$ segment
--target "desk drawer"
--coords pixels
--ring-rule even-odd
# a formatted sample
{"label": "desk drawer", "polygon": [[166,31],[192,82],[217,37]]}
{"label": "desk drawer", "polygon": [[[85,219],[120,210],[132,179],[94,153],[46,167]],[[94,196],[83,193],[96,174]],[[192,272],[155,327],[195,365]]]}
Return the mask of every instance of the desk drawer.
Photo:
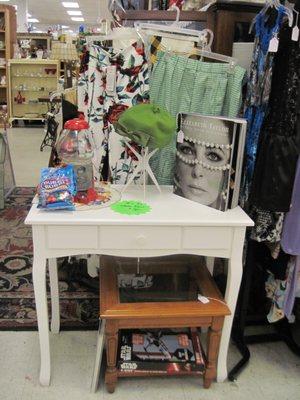
{"label": "desk drawer", "polygon": [[183,229],[183,249],[226,249],[230,248],[231,244],[232,236],[232,229],[225,227],[191,227]]}
{"label": "desk drawer", "polygon": [[100,231],[100,248],[105,249],[178,249],[181,245],[181,229],[178,227],[163,227],[155,226],[157,227],[130,226],[112,227],[106,226],[108,227],[102,227]]}
{"label": "desk drawer", "polygon": [[47,226],[47,242],[49,249],[96,249],[98,244],[98,230],[96,226]]}

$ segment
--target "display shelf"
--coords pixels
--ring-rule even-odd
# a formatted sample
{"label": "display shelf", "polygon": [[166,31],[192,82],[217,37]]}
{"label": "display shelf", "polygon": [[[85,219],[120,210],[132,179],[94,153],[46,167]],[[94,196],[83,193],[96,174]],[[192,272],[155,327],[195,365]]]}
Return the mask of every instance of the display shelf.
{"label": "display shelf", "polygon": [[[8,64],[9,74],[9,83],[11,88],[10,99],[10,106],[11,110],[10,117],[10,122],[17,120],[43,120],[48,110],[47,104],[41,104],[38,100],[42,93],[44,95],[50,94],[58,89],[59,69],[59,62],[55,60],[23,59],[17,59],[15,60],[9,60]],[[50,68],[55,69],[55,75],[46,75],[38,76]],[[51,83],[49,88],[47,84],[43,84],[41,79],[47,79],[47,82]],[[16,100],[17,96],[22,96],[21,102],[19,104]],[[39,88],[43,86],[42,90],[35,88]],[[23,89],[20,87],[26,87]]]}
{"label": "display shelf", "polygon": [[[1,41],[3,42],[3,46],[0,50],[0,54],[1,58],[6,60],[6,65],[0,65],[1,78],[5,76],[7,77],[7,62],[13,55],[13,47],[16,42],[16,29],[17,25],[16,20],[16,10],[14,6],[0,4],[0,17],[3,24],[2,28],[5,28],[0,30],[1,36]],[[1,104],[8,104],[8,114],[9,112],[9,95],[10,89],[9,84],[7,79],[5,85],[0,85],[1,91]]]}
{"label": "display shelf", "polygon": [[45,120],[45,116],[35,117],[37,118],[29,117],[17,117],[17,116],[12,119],[14,120],[20,120],[29,121],[27,120],[34,121],[43,121]]}
{"label": "display shelf", "polygon": [[[121,20],[156,20],[175,21],[178,14],[174,11],[150,10],[129,10],[125,12],[119,12],[118,14]],[[181,11],[180,16],[180,21],[207,21],[207,13],[199,11]]]}
{"label": "display shelf", "polygon": [[49,79],[49,78],[53,79],[57,79],[56,75],[54,76],[34,76],[18,75],[14,75],[13,78],[31,78],[38,79],[36,78],[45,79]]}
{"label": "display shelf", "polygon": [[26,33],[17,33],[17,39],[19,43],[22,40],[30,40],[30,46],[33,47],[41,48],[46,49],[49,51],[51,50],[51,46],[52,36],[47,34],[33,33],[28,33],[24,32]]}
{"label": "display shelf", "polygon": [[23,92],[48,92],[50,93],[56,90],[56,88],[53,88],[45,90],[27,89],[12,89],[12,91]]}

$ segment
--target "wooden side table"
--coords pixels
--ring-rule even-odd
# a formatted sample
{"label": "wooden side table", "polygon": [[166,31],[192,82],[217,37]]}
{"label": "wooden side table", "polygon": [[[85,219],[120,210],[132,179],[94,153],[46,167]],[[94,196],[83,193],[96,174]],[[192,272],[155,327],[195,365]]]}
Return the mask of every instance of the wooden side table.
{"label": "wooden side table", "polygon": [[[206,370],[204,374],[204,387],[209,388],[212,382],[216,377],[216,365],[222,329],[225,316],[231,314],[205,265],[199,266],[199,257],[187,256],[179,262],[174,257],[174,266],[170,268],[161,268],[162,262],[156,264],[155,260],[144,262],[137,267],[136,261],[105,256],[101,258],[100,287],[100,317],[106,320],[105,334],[106,340],[107,364],[105,381],[108,392],[114,392],[118,377],[129,376],[117,368],[118,335],[120,329],[165,328],[195,328],[204,327],[208,328],[206,357],[207,361]],[[136,272],[142,283],[142,277],[147,277],[148,285],[137,285],[134,289],[128,282]],[[198,293],[210,300],[205,304],[198,300]]]}

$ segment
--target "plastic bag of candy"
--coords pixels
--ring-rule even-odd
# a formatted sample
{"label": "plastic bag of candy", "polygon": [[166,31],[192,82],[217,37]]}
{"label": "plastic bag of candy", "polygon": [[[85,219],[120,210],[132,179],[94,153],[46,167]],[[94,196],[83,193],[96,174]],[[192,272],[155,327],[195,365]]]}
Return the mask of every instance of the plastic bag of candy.
{"label": "plastic bag of candy", "polygon": [[60,168],[43,168],[41,171],[41,179],[39,187],[39,199],[38,208],[41,208],[49,210],[75,210],[73,200],[76,193],[76,183],[73,165],[68,165]]}

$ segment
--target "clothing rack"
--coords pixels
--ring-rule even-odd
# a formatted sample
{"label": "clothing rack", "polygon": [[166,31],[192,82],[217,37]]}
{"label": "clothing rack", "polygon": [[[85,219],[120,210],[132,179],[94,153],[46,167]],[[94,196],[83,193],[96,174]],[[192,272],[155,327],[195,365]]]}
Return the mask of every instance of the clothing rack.
{"label": "clothing rack", "polygon": [[[300,357],[300,344],[297,344],[293,336],[292,329],[292,325],[286,317],[278,321],[271,324],[267,321],[266,315],[257,311],[257,307],[250,307],[251,302],[251,298],[257,298],[259,293],[264,291],[263,285],[257,288],[257,283],[263,283],[264,276],[259,277],[259,264],[256,252],[257,247],[251,239],[247,244],[247,253],[244,267],[244,271],[239,296],[236,314],[231,336],[239,351],[242,357],[231,370],[228,375],[229,380],[234,381],[250,360],[251,354],[247,344],[263,343],[279,341],[283,341],[293,353]],[[264,328],[263,333],[257,333],[251,334],[246,332],[246,328],[257,326]],[[299,10],[300,0],[294,1],[296,9]],[[265,265],[261,263],[263,273],[265,273]]]}
{"label": "clothing rack", "polygon": [[258,325],[266,325],[266,319],[259,315],[248,316],[248,310],[251,287],[253,276],[253,252],[250,245],[247,250],[247,254],[241,286],[239,296],[237,312],[232,331],[232,338],[242,356],[241,360],[232,368],[228,375],[229,381],[235,381],[242,370],[246,366],[250,359],[251,355],[250,351],[247,345],[250,344],[283,341],[293,353],[300,357],[300,346],[295,341],[292,335],[291,329],[291,325],[286,318],[274,324],[275,332],[259,334],[245,334],[246,327]]}

